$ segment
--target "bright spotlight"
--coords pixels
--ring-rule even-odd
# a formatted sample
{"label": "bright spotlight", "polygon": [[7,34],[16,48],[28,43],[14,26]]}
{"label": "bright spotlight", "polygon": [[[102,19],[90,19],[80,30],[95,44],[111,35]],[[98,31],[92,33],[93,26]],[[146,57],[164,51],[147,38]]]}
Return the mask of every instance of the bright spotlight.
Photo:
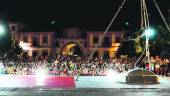
{"label": "bright spotlight", "polygon": [[106,75],[108,80],[112,82],[126,82],[124,81],[127,73],[125,72],[120,73],[114,70],[109,70],[107,71],[107,75]]}
{"label": "bright spotlight", "polygon": [[47,71],[42,69],[41,70],[37,70],[35,74],[38,76],[43,76],[47,75]]}
{"label": "bright spotlight", "polygon": [[19,44],[19,46],[21,46],[23,50],[30,50],[31,48],[30,47],[30,43],[25,43],[21,41]]}
{"label": "bright spotlight", "polygon": [[37,85],[44,85],[45,83],[44,84],[47,73],[47,71],[42,69],[41,70],[37,70],[35,74],[37,79]]}
{"label": "bright spotlight", "polygon": [[150,28],[149,28],[147,29],[146,29],[144,33],[145,35],[150,37],[150,36],[154,35],[154,30]]}
{"label": "bright spotlight", "polygon": [[5,31],[5,30],[4,26],[0,25],[0,35],[3,35]]}
{"label": "bright spotlight", "polygon": [[112,70],[108,70],[107,75],[107,76],[111,77],[116,76],[114,75],[118,73]]}
{"label": "bright spotlight", "polygon": [[108,80],[110,81],[117,82],[118,80],[119,73],[115,71],[111,70],[108,70],[106,75]]}

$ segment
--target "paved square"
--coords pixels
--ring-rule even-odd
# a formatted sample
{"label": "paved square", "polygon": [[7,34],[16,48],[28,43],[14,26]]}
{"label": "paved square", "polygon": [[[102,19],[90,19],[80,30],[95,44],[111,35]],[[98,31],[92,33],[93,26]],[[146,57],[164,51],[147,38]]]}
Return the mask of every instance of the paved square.
{"label": "paved square", "polygon": [[[114,75],[112,76],[80,76],[78,80],[79,81],[75,81],[76,86],[75,87],[77,88],[53,88],[41,87],[37,87],[13,88],[0,88],[0,96],[169,96],[170,94],[170,77],[159,77],[160,79],[160,84],[152,85],[134,85],[126,84],[123,75],[118,75],[120,76]],[[73,77],[76,79],[77,77],[78,76]]]}

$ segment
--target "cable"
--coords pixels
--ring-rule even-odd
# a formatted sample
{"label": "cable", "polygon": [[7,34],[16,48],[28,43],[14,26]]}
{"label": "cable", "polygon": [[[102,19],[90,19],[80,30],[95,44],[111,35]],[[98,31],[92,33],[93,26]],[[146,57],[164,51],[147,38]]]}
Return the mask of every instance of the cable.
{"label": "cable", "polygon": [[141,55],[135,63],[134,66],[136,68],[138,67],[136,66],[137,64],[144,54],[146,49],[144,49]]}
{"label": "cable", "polygon": [[[92,52],[88,59],[88,60],[91,59],[94,53],[97,49],[98,47],[105,35],[108,31],[110,28],[112,24],[116,18],[118,14],[122,8],[126,1],[127,0],[123,0],[123,1],[120,6],[113,18],[111,20],[109,24],[103,34],[101,38],[100,37],[99,42],[95,47],[95,48]],[[80,76],[77,76],[76,80],[77,82]]]}
{"label": "cable", "polygon": [[170,32],[170,27],[169,27],[167,22],[166,22],[165,18],[162,13],[158,5],[155,0],[153,0],[154,3],[159,13],[165,24],[169,32]]}
{"label": "cable", "polygon": [[[145,29],[149,27],[149,19],[147,9],[145,0],[141,0],[140,4],[141,2],[141,23],[142,21],[141,26],[141,30]],[[146,54],[148,50],[149,52],[149,48],[146,47],[148,46],[146,46],[142,53],[136,62],[135,61],[134,67],[137,68],[137,64],[140,60],[144,54],[146,51]],[[143,34],[136,38],[134,39],[139,39],[145,35],[144,32]],[[148,58],[150,58],[149,55]],[[149,59],[149,61],[150,61],[150,60]]]}
{"label": "cable", "polygon": [[143,15],[144,17],[143,10],[143,2],[142,4],[143,0],[140,0],[141,10],[141,29],[144,29],[144,24]]}
{"label": "cable", "polygon": [[144,11],[146,15],[145,19],[146,17],[146,25],[147,23],[146,28],[150,27],[149,26],[149,20],[148,13],[145,0],[143,0],[144,4],[144,10],[146,11]]}
{"label": "cable", "polygon": [[126,1],[127,0],[124,0],[121,4],[121,5],[112,19],[104,32],[101,38],[100,38],[98,43],[95,47],[95,49],[94,49],[89,57],[89,59],[92,58],[94,53],[97,49],[99,45],[108,31],[115,19],[122,8],[124,4]]}
{"label": "cable", "polygon": [[147,9],[145,0],[142,0],[142,4],[143,8],[142,6],[143,10],[142,11],[144,12],[140,12],[144,14],[143,15],[141,18],[144,18],[141,20],[144,20],[144,27],[143,25],[144,29],[145,29],[149,27],[149,19]]}

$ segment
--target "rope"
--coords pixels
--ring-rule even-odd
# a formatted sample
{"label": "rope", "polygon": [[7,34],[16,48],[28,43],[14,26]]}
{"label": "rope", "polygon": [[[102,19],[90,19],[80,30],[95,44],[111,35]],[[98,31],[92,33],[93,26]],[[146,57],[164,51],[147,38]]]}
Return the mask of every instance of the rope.
{"label": "rope", "polygon": [[144,26],[142,27],[147,28],[149,27],[149,19],[147,9],[145,0],[142,0],[143,10],[141,11],[144,11],[140,13],[143,13],[144,16],[140,18],[143,18],[144,20]]}
{"label": "rope", "polygon": [[134,66],[136,68],[138,67],[136,66],[137,64],[144,54],[146,49],[144,49],[143,53],[141,55],[135,63]]}
{"label": "rope", "polygon": [[[144,29],[148,28],[149,26],[149,19],[147,9],[145,0],[141,0],[140,4],[141,2],[141,23],[142,21],[141,26],[141,30]],[[142,53],[136,62],[135,61],[134,67],[137,68],[137,64],[140,60],[144,54],[146,52],[144,51],[150,50],[146,47],[148,46],[146,46]],[[136,38],[137,39],[139,39],[144,36],[144,32],[143,34]]]}
{"label": "rope", "polygon": [[[118,14],[122,8],[126,1],[127,0],[123,0],[123,1],[120,6],[113,18],[111,20],[109,24],[104,32],[102,36],[99,40],[99,42],[95,47],[95,48],[92,52],[88,59],[88,60],[92,58],[94,53],[97,49],[99,45],[103,39],[105,35],[108,31],[110,28],[112,24],[116,18]],[[76,79],[77,82],[80,76],[78,75]]]}
{"label": "rope", "polygon": [[95,48],[92,52],[89,58],[89,59],[93,57],[93,55],[97,49],[99,45],[108,31],[110,28],[112,24],[116,18],[118,14],[122,8],[124,4],[126,1],[127,0],[123,0],[123,3],[122,1],[121,5],[112,19],[104,32],[101,38],[100,38],[98,43],[95,47]]}
{"label": "rope", "polygon": [[167,22],[166,22],[165,18],[162,13],[158,5],[155,0],[153,0],[154,3],[159,13],[165,24],[169,32],[170,32],[170,27],[169,27]]}
{"label": "rope", "polygon": [[144,4],[144,10],[146,11],[144,11],[146,15],[145,19],[146,17],[146,28],[150,27],[149,26],[149,19],[147,9],[145,0],[143,0]]}
{"label": "rope", "polygon": [[141,10],[141,29],[145,28],[144,27],[144,23],[143,16],[144,15],[143,12],[143,6],[142,1],[144,0],[140,0]]}

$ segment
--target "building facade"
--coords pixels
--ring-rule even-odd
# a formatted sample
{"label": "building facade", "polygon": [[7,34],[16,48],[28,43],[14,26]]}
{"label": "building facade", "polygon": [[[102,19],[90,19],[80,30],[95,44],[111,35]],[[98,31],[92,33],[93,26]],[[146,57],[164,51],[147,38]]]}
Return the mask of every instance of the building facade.
{"label": "building facade", "polygon": [[125,32],[119,32],[121,31],[117,32],[111,31],[107,32],[101,41],[100,43],[100,40],[102,37],[104,33],[103,31],[90,31],[86,32],[87,35],[87,40],[86,38],[87,43],[86,52],[89,52],[86,54],[91,55],[93,52],[93,57],[100,57],[111,58],[116,56],[116,54],[117,50],[120,45],[120,41],[123,36],[123,33]]}
{"label": "building facade", "polygon": [[23,55],[30,56],[40,56],[45,55],[43,56],[48,55],[46,56],[54,55],[55,48],[54,39],[54,32],[26,32],[22,31],[22,29],[23,25],[19,23],[15,23],[11,22],[13,23],[10,22],[9,26],[11,33],[11,35],[12,39],[13,39],[19,42],[19,44],[23,49]]}
{"label": "building facade", "polygon": [[122,31],[110,31],[106,33],[106,34],[100,42],[100,38],[101,39],[104,32],[102,31],[82,31],[81,29],[73,28],[64,29],[62,32],[62,36],[58,37],[55,36],[55,32],[26,32],[21,30],[23,26],[22,24],[18,23],[10,23],[9,25],[11,32],[11,37],[19,42],[20,42],[20,46],[22,47],[24,51],[23,55],[32,56],[43,56],[41,55],[53,56],[57,54],[64,55],[76,55],[83,56],[88,57],[86,56],[101,57],[110,58],[115,57],[117,50],[120,44],[120,41],[123,36],[124,32]]}
{"label": "building facade", "polygon": [[64,34],[61,38],[57,38],[56,41],[56,52],[57,54],[68,55],[79,55],[87,57],[87,56],[100,57],[111,58],[116,56],[116,54],[117,50],[120,45],[121,38],[123,38],[124,32],[122,31],[110,31],[106,33],[101,42],[99,42],[102,37],[104,32],[102,31],[85,31],[86,36],[81,36],[82,31],[80,29],[76,29],[72,28],[73,29],[67,29],[62,33]]}

